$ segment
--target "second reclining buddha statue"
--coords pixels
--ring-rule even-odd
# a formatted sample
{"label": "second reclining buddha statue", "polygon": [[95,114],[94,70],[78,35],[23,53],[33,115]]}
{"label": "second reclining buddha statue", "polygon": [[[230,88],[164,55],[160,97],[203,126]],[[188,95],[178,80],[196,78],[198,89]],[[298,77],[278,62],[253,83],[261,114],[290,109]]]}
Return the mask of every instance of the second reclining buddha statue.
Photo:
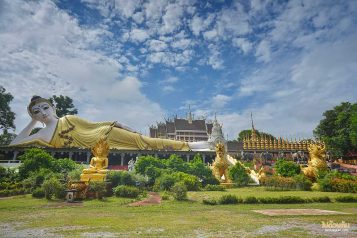
{"label": "second reclining buddha statue", "polygon": [[[196,151],[205,150],[209,150],[210,145],[207,141],[197,142],[187,142],[156,138],[151,138],[143,135],[118,122],[91,122],[74,115],[69,115],[59,118],[57,117],[55,108],[50,101],[39,96],[33,96],[27,108],[29,114],[31,118],[30,122],[18,135],[11,143],[10,146],[41,146],[59,148],[67,147],[92,148],[98,142],[100,138],[104,138],[109,145],[110,149],[131,150],[166,150],[187,151],[192,150]],[[33,135],[29,135],[39,121],[46,126]]]}

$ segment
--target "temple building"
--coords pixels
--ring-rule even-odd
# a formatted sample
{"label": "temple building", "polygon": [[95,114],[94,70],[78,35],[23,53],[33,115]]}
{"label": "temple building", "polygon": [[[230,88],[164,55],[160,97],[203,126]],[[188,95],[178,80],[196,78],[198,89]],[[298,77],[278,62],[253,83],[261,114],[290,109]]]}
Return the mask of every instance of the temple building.
{"label": "temple building", "polygon": [[281,137],[276,138],[268,134],[260,133],[255,129],[252,115],[251,114],[252,125],[251,129],[251,133],[242,139],[239,143],[239,150],[243,159],[247,159],[260,158],[264,160],[264,163],[269,164],[274,160],[278,158],[286,158],[303,163],[306,163],[308,155],[308,148],[309,140],[295,140],[284,139]]}
{"label": "temple building", "polygon": [[213,123],[208,122],[204,119],[195,119],[190,110],[186,118],[177,118],[177,116],[172,119],[165,120],[165,122],[160,122],[155,126],[150,126],[150,137],[155,138],[171,139],[175,140],[191,142],[200,141],[208,141],[210,136],[212,132]]}

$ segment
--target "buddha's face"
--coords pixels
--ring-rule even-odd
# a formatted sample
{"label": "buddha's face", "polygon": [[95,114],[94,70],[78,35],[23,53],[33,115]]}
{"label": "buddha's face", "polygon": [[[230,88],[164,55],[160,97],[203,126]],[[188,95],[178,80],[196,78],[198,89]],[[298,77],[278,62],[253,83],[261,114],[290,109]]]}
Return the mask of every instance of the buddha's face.
{"label": "buddha's face", "polygon": [[54,108],[52,106],[45,102],[40,102],[36,104],[31,108],[31,117],[38,121],[46,124],[52,121],[57,119]]}

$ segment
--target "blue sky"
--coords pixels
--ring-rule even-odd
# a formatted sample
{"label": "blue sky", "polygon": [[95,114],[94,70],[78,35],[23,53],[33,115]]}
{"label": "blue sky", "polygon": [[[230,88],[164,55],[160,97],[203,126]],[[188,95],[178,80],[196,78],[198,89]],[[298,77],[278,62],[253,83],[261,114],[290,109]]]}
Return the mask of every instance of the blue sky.
{"label": "blue sky", "polygon": [[270,1],[253,0],[249,1],[196,1],[192,0],[170,1],[115,0],[49,1],[0,1],[0,84],[15,96],[11,106],[16,115],[16,132],[23,128],[29,120],[26,107],[32,95],[47,97],[60,94],[72,97],[81,117],[96,121],[117,120],[147,134],[149,125],[175,115],[185,117],[189,104],[195,116],[213,119],[215,112],[229,138],[235,138],[240,130],[250,128],[250,111],[254,115],[256,128],[282,137],[312,137],[312,131],[322,117],[322,113],[343,101],[357,102],[357,1],[314,0]]}

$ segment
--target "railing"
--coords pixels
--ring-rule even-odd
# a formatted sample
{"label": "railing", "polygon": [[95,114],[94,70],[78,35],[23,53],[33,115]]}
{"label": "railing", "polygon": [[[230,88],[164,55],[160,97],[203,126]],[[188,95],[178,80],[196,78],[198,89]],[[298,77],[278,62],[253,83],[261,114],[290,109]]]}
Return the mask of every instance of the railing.
{"label": "railing", "polygon": [[21,163],[21,160],[0,160],[0,164],[3,163]]}

